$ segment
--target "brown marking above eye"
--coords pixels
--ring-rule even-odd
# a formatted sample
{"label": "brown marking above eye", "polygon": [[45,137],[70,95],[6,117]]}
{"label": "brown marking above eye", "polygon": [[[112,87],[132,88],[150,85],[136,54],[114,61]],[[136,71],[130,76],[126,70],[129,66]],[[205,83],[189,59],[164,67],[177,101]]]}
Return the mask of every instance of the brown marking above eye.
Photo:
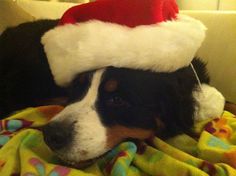
{"label": "brown marking above eye", "polygon": [[118,81],[114,79],[111,79],[107,81],[104,86],[105,91],[110,92],[115,92],[113,91],[117,90],[118,86]]}

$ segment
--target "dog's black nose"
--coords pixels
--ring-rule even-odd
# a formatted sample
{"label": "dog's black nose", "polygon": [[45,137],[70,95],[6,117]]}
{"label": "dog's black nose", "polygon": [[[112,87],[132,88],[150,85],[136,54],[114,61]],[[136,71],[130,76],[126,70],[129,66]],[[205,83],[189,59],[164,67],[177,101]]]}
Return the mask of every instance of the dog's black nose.
{"label": "dog's black nose", "polygon": [[58,150],[63,148],[70,144],[72,140],[73,128],[73,124],[69,123],[57,122],[51,122],[42,128],[42,130],[44,138],[45,143],[53,150]]}

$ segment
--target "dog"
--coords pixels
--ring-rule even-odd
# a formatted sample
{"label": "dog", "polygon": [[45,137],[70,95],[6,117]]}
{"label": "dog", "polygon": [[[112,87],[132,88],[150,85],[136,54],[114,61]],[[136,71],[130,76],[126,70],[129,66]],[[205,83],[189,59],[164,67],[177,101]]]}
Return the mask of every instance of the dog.
{"label": "dog", "polygon": [[[55,84],[42,45],[40,41],[43,34],[57,25],[58,20],[38,20],[40,21],[29,22],[21,24],[19,26],[6,29],[0,37],[0,116],[5,117],[13,112],[27,107],[38,106],[53,104],[60,104],[66,106],[64,110],[60,113],[48,124],[42,128],[45,142],[61,159],[69,163],[78,163],[82,161],[89,161],[102,155],[121,142],[127,140],[144,140],[156,135],[165,139],[176,135],[182,133],[192,134],[192,129],[194,122],[194,117],[199,109],[195,96],[199,89],[199,85],[193,70],[191,66],[187,66],[170,73],[147,71],[124,68],[108,67],[97,70],[93,70],[80,74],[66,87],[60,87]],[[206,68],[206,64],[197,57],[193,59],[192,63],[202,84],[207,85],[210,80]]]}

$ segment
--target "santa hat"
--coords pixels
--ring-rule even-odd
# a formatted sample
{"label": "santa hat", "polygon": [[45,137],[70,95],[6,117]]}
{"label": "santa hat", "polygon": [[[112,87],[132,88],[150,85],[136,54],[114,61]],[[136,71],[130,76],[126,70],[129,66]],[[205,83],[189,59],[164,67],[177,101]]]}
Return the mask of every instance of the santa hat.
{"label": "santa hat", "polygon": [[121,67],[146,70],[150,70],[158,72],[172,72],[178,69],[189,65],[205,37],[205,26],[199,21],[190,17],[178,14],[178,9],[175,0],[97,0],[97,1],[72,7],[62,17],[57,27],[49,31],[42,37],[42,41],[49,63],[52,73],[57,84],[61,86],[66,86],[74,79],[76,75],[82,72],[109,66]]}

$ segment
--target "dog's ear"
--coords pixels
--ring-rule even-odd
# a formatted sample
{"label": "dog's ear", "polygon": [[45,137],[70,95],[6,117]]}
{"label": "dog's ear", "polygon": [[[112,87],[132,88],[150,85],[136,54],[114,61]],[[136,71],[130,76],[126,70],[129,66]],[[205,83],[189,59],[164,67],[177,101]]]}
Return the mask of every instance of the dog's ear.
{"label": "dog's ear", "polygon": [[[167,138],[181,133],[192,134],[192,127],[194,123],[193,119],[194,109],[195,104],[192,96],[188,94],[189,95],[185,95],[177,91],[178,90],[170,89],[172,90],[167,90],[168,94],[162,96],[158,103],[159,105],[158,113],[159,113],[156,119],[156,125],[158,129],[156,131],[161,133],[162,137]],[[158,130],[162,130],[161,132]]]}
{"label": "dog's ear", "polygon": [[165,118],[165,120],[163,120],[160,118],[156,118],[155,120],[156,126],[155,131],[155,135],[163,139],[167,139],[177,135],[180,134],[186,134],[192,136],[193,134],[192,128],[193,126],[193,120],[190,120],[190,122],[184,121],[184,119],[180,119],[180,117],[174,116],[171,117],[173,118]]}

